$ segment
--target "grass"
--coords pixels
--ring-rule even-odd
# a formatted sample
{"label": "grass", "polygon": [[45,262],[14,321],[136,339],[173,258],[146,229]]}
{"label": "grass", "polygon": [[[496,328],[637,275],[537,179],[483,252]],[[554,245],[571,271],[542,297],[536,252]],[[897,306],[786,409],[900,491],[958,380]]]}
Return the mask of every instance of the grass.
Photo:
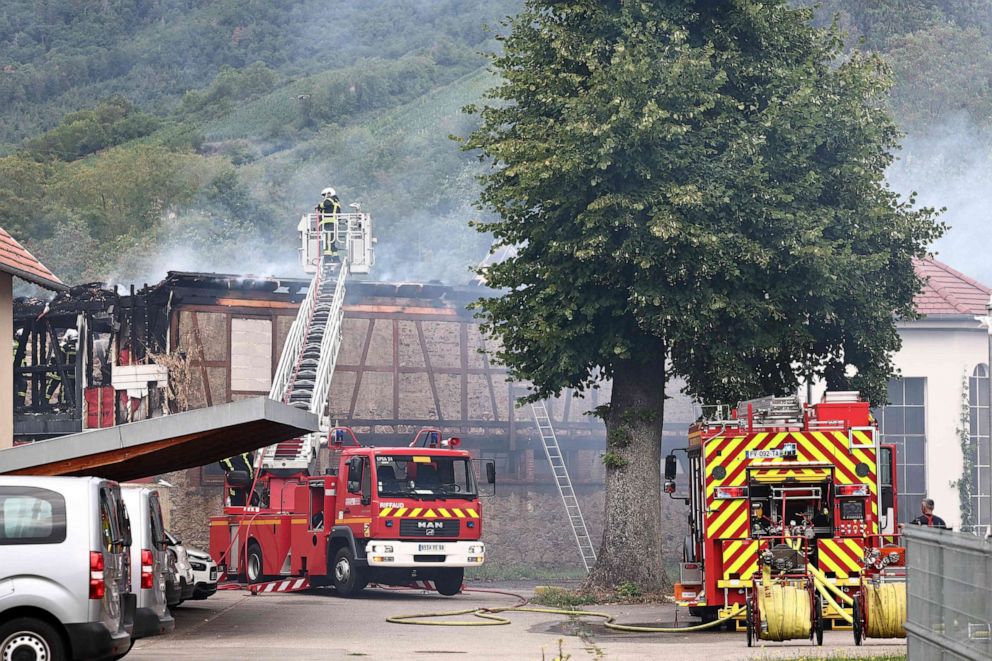
{"label": "grass", "polygon": [[791,658],[787,661],[821,661],[825,658],[831,661],[907,661],[907,655],[887,655],[883,656],[863,655],[852,656],[839,654],[826,657],[810,657],[804,656]]}

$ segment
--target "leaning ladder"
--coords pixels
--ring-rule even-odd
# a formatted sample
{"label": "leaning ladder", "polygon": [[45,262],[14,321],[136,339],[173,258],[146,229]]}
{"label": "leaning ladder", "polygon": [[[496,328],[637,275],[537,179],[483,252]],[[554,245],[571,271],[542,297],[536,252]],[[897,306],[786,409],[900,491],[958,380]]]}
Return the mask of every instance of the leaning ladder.
{"label": "leaning ladder", "polygon": [[552,470],[558,490],[563,502],[585,568],[588,574],[596,560],[596,553],[570,479],[551,420],[544,401],[532,403],[534,418],[542,440],[542,445]]}

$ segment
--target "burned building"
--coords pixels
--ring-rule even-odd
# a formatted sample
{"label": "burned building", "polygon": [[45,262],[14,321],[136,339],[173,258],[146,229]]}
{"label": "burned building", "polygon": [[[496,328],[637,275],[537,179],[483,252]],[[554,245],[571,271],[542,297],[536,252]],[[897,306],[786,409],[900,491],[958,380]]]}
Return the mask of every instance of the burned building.
{"label": "burned building", "polygon": [[[457,436],[477,458],[496,460],[500,485],[497,496],[487,506],[487,540],[492,543],[490,563],[556,566],[571,553],[578,568],[580,561],[530,408],[515,406],[527,387],[508,378],[505,368],[493,363],[487,351],[491,349],[466,305],[487,292],[482,288],[426,284],[350,281],[347,290],[343,336],[328,401],[332,421],[354,428],[364,442],[379,445],[407,445],[419,428],[439,426],[446,435]],[[76,368],[88,377],[77,380],[80,421],[93,421],[85,409],[96,398],[87,389],[111,387],[115,422],[212,405],[267,394],[285,340],[310,281],[291,278],[261,278],[205,273],[170,272],[163,281],[123,296],[109,296],[92,327],[98,343],[106,331],[109,361],[95,360]],[[583,397],[568,391],[547,406],[594,540],[598,539],[602,525],[604,471],[600,458],[606,442],[603,423],[585,413],[609,400],[609,383]],[[223,472],[214,465],[169,475],[171,520],[187,540],[206,545],[206,515],[220,511]],[[675,397],[666,411],[666,447],[682,446],[693,411],[684,398]]]}

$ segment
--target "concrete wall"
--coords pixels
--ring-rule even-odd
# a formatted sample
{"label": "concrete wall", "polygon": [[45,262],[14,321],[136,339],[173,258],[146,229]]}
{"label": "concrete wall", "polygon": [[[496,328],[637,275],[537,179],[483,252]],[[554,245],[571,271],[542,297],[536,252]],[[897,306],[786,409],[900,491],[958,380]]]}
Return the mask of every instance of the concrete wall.
{"label": "concrete wall", "polygon": [[[971,375],[978,364],[989,362],[989,349],[987,332],[974,320],[951,320],[925,319],[920,321],[900,323],[900,329],[903,345],[894,357],[895,365],[903,377],[926,377],[926,482],[929,496],[936,501],[936,511],[952,528],[960,526],[960,503],[957,488],[953,484],[962,474],[963,460],[958,433],[960,425],[964,378]],[[916,511],[899,513],[902,520],[916,516]]]}
{"label": "concrete wall", "polygon": [[0,273],[0,338],[6,338],[0,346],[5,355],[4,359],[0,361],[0,449],[13,446],[13,370],[12,349],[13,327],[12,294],[12,276],[5,273]]}

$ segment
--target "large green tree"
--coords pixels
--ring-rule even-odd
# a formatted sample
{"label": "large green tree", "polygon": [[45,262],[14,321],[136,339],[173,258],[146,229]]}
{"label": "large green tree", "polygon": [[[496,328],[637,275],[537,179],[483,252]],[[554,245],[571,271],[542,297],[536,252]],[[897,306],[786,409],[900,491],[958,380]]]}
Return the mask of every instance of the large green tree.
{"label": "large green tree", "polygon": [[518,255],[486,270],[489,283],[504,294],[478,302],[488,331],[501,342],[499,357],[516,377],[533,382],[532,399],[547,397],[569,387],[590,388],[600,376],[612,379],[611,403],[600,410],[607,428],[605,532],[590,582],[604,587],[630,580],[650,590],[667,587],[661,554],[660,449],[666,381],[684,377],[689,395],[710,402],[795,391],[801,371],[825,377],[831,387],[860,389],[880,403],[899,341],[893,315],[912,315],[912,299],[920,284],[911,263],[942,230],[931,209],[916,210],[885,187],[883,175],[899,136],[884,107],[889,78],[879,58],[854,54],[842,60],[838,36],[811,26],[809,10],[791,8],[786,1],[527,0],[524,10],[508,22],[509,32],[493,66],[503,79],[480,109],[481,125],[464,143],[491,166],[484,178],[480,205],[495,212],[496,219],[479,225],[501,244],[518,246]]}

